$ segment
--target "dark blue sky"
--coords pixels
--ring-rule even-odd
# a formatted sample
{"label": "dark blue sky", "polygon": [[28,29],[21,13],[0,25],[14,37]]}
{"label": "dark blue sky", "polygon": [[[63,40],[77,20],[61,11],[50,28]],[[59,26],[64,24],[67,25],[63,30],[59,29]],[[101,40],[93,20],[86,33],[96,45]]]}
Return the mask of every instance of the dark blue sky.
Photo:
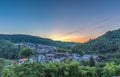
{"label": "dark blue sky", "polygon": [[80,41],[82,42],[87,40],[91,38],[95,38],[101,35],[110,30],[118,29],[120,26],[120,0],[0,0],[0,33],[3,34],[27,34],[45,37],[55,39],[53,40],[72,41]]}

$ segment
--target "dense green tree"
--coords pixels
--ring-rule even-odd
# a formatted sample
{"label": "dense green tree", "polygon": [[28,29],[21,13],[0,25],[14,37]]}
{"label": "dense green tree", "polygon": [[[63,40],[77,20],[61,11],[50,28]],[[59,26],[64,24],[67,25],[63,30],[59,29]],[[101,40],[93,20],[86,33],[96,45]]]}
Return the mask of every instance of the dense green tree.
{"label": "dense green tree", "polygon": [[89,65],[91,66],[95,66],[96,63],[93,57],[94,56],[90,56],[89,61]]}
{"label": "dense green tree", "polygon": [[17,59],[18,58],[18,54],[19,52],[17,46],[15,46],[15,44],[9,41],[1,40],[0,43],[0,54],[1,52],[0,57],[4,58],[13,59]]}
{"label": "dense green tree", "polygon": [[67,52],[71,53],[73,51],[71,49],[65,48],[59,48],[55,51],[60,52]]}
{"label": "dense green tree", "polygon": [[11,66],[13,67],[5,68],[3,71],[3,77],[98,77],[96,70],[96,68],[94,67],[84,66],[80,66],[80,64],[76,62],[63,63],[65,62],[60,63],[54,62],[56,63],[46,63],[48,64],[44,63],[39,64],[37,63],[25,63],[21,65]]}
{"label": "dense green tree", "polygon": [[88,66],[89,64],[89,60],[84,60],[80,63],[84,66]]}
{"label": "dense green tree", "polygon": [[0,58],[0,75],[1,77],[1,73],[4,67],[5,61],[4,59]]}
{"label": "dense green tree", "polygon": [[111,77],[115,76],[116,72],[115,71],[116,68],[115,63],[111,62],[112,63],[107,63],[105,67],[103,69],[103,77]]}
{"label": "dense green tree", "polygon": [[2,72],[2,76],[5,77],[16,77],[15,74],[14,67],[7,67],[9,68],[5,68]]}
{"label": "dense green tree", "polygon": [[22,58],[29,58],[32,54],[33,56],[34,51],[32,49],[28,48],[24,48],[20,51],[19,56]]}
{"label": "dense green tree", "polygon": [[106,65],[102,63],[103,64],[97,64],[97,65],[92,67],[88,66],[84,66],[82,65],[81,67],[80,63],[75,62],[71,62],[65,63],[64,62],[60,63],[57,62],[53,63],[40,63],[42,64],[36,63],[28,63],[30,62],[19,65],[12,66],[4,69],[2,73],[2,77],[108,77],[119,76],[120,74],[120,65],[116,65],[116,64],[112,62],[113,63],[106,63]]}
{"label": "dense green tree", "polygon": [[[82,44],[78,44],[80,45],[73,46],[71,50],[72,50],[72,53],[79,53],[80,55],[84,55],[85,53],[82,47]],[[81,47],[81,48],[80,49],[80,47]]]}

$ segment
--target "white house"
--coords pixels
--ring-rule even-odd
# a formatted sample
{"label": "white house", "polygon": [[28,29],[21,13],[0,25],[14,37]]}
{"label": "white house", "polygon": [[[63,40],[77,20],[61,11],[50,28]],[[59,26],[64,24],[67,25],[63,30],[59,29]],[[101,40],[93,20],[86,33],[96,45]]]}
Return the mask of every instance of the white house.
{"label": "white house", "polygon": [[41,54],[39,54],[38,57],[38,62],[42,62],[45,61],[45,56]]}
{"label": "white house", "polygon": [[81,57],[83,60],[87,60],[92,56],[96,61],[96,58],[99,56],[95,55],[84,55]]}
{"label": "white house", "polygon": [[80,62],[80,55],[76,53],[73,53],[72,56],[72,60],[75,61]]}
{"label": "white house", "polygon": [[32,55],[29,59],[29,62],[37,62],[37,57],[33,56]]}

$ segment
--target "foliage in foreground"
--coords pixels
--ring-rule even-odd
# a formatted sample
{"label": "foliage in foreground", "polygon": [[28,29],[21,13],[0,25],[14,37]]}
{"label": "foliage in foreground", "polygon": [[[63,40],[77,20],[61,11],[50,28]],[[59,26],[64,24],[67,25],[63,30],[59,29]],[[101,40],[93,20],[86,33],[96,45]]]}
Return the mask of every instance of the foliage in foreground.
{"label": "foliage in foreground", "polygon": [[5,60],[1,58],[0,59],[0,76],[1,74],[1,70],[2,72],[5,62]]}
{"label": "foliage in foreground", "polygon": [[21,65],[17,65],[10,67],[4,69],[2,73],[3,77],[111,77],[120,75],[120,65],[117,65],[113,63],[107,63],[104,67],[98,66],[100,67],[96,66],[95,67],[85,66],[81,66],[79,63],[75,62],[70,62],[66,63],[47,63],[49,64],[43,63],[40,64],[36,63],[26,63]]}

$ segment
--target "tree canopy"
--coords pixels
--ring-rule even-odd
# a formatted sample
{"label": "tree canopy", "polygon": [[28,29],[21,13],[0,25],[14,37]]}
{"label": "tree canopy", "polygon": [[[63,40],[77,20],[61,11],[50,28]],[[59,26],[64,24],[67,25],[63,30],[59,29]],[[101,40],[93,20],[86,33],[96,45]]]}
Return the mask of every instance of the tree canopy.
{"label": "tree canopy", "polygon": [[19,50],[17,46],[15,46],[15,44],[9,41],[1,40],[0,41],[0,54],[1,52],[0,57],[2,58],[15,59],[19,58],[18,57],[18,54]]}
{"label": "tree canopy", "polygon": [[29,58],[32,54],[33,56],[34,51],[32,49],[28,48],[24,48],[20,51],[19,56],[21,58]]}

